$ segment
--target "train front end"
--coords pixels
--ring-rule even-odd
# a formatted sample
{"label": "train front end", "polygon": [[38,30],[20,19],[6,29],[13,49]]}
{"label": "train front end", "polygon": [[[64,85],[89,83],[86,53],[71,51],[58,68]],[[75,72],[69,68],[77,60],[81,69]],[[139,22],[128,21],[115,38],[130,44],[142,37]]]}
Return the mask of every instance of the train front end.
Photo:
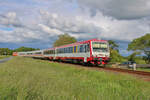
{"label": "train front end", "polygon": [[91,53],[92,63],[96,65],[104,65],[108,63],[110,55],[110,53],[108,41],[100,40],[96,40],[98,41],[91,41]]}

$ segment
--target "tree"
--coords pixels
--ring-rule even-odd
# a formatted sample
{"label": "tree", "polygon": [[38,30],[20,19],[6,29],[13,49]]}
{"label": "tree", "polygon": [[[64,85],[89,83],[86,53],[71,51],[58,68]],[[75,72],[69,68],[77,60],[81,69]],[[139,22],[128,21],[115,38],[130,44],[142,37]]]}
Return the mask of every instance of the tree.
{"label": "tree", "polygon": [[139,52],[134,52],[128,57],[128,61],[134,61],[135,63],[136,55],[140,54],[140,52]]}
{"label": "tree", "polygon": [[13,51],[14,50],[10,50],[9,48],[0,48],[0,55],[11,55]]}
{"label": "tree", "polygon": [[40,49],[26,47],[22,46],[22,47],[15,49],[14,52],[18,52],[31,51],[38,50]]}
{"label": "tree", "polygon": [[119,54],[119,50],[118,49],[119,45],[114,41],[112,40],[108,40],[110,49],[110,59],[111,57],[110,61],[113,62],[122,62],[123,61],[123,57]]}
{"label": "tree", "polygon": [[108,40],[110,49],[117,50],[118,50],[119,45],[116,43],[114,43],[116,42],[112,40]]}
{"label": "tree", "polygon": [[111,57],[110,61],[112,62],[116,62],[114,63],[118,62],[122,62],[124,60],[122,56],[121,56],[117,50],[113,50],[113,48],[110,52],[110,59]]}
{"label": "tree", "polygon": [[150,51],[148,52],[146,52],[146,56],[143,57],[143,59],[147,62],[145,63],[150,63]]}
{"label": "tree", "polygon": [[40,50],[38,49],[25,47],[21,47],[19,48],[18,48],[14,50],[7,48],[0,48],[0,55],[12,55],[13,52],[20,52],[29,51]]}
{"label": "tree", "polygon": [[148,63],[150,63],[150,34],[147,34],[143,36],[135,39],[128,45],[128,49],[126,50],[131,51],[132,50],[134,52],[140,52],[140,54],[144,54],[143,53],[145,54],[144,60]]}
{"label": "tree", "polygon": [[61,34],[63,35],[59,35],[58,39],[54,42],[53,47],[55,47],[64,45],[77,42],[77,40],[73,37],[68,34]]}

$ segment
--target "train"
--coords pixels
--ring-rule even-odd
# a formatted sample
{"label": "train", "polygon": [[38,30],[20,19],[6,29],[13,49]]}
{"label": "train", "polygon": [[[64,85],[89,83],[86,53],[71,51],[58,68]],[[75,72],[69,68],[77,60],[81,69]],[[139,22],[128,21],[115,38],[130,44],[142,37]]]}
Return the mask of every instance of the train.
{"label": "train", "polygon": [[74,43],[65,45],[52,48],[45,49],[41,50],[32,51],[22,52],[13,52],[13,56],[21,56],[28,57],[41,58],[48,59],[54,61],[63,61],[77,63],[81,63],[85,65],[91,64],[96,65],[106,65],[109,61],[110,57],[110,53],[109,44],[107,40],[95,39],[90,39],[92,40],[88,40]]}

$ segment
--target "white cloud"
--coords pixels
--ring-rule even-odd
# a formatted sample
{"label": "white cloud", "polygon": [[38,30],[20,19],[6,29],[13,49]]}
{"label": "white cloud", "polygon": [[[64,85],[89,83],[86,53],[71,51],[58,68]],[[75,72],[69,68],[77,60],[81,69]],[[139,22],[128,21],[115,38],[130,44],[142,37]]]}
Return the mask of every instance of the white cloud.
{"label": "white cloud", "polygon": [[101,27],[97,27],[96,25],[91,22],[87,20],[82,16],[66,16],[54,13],[52,13],[52,14],[46,11],[41,11],[41,16],[43,20],[43,23],[52,28],[62,31],[64,33],[78,34],[82,34],[86,35],[84,34],[88,35],[94,33],[92,34],[97,34],[97,33],[101,34],[101,29],[102,31]]}
{"label": "white cloud", "polygon": [[11,26],[19,27],[20,25],[20,23],[17,17],[15,12],[8,12],[7,14],[1,15],[0,16],[0,24],[4,25]]}
{"label": "white cloud", "polygon": [[[54,11],[44,8],[43,3],[41,7],[39,2],[38,4],[39,4],[35,11],[35,9],[21,8],[19,8],[23,10],[21,12],[17,10],[12,11],[3,13],[0,14],[0,42],[22,43],[35,43],[39,42],[43,43],[44,42],[51,43],[55,40],[57,36],[64,33],[68,33],[73,36],[80,40],[84,40],[93,38],[112,39],[117,40],[130,41],[133,39],[143,35],[146,33],[150,32],[150,23],[148,18],[149,17],[145,18],[130,20],[120,20],[116,19],[122,16],[122,11],[119,15],[119,13],[114,16],[110,13],[107,14],[100,9],[99,6],[103,6],[107,11],[108,7],[104,5],[109,5],[109,2],[112,2],[112,0],[107,0],[102,3],[100,3],[100,1],[93,0],[95,1],[88,1],[90,0],[85,1],[81,0],[79,4],[89,5],[86,7],[94,8],[94,7],[99,10],[94,17],[89,16],[89,12],[84,11],[80,9],[77,9],[76,13],[72,14],[73,12],[66,14],[65,9],[64,12],[58,12],[54,7]],[[1,26],[4,27],[9,27],[13,29],[10,31],[2,29],[1,30]],[[134,17],[127,16],[129,17],[127,18],[123,17],[126,19],[133,19]],[[112,9],[113,10],[118,9],[119,4],[116,8]],[[47,1],[47,5],[51,2]],[[124,10],[126,7],[126,5],[124,5]],[[51,45],[49,44],[44,44],[47,45]],[[31,6],[30,4],[30,8],[32,8]],[[93,5],[98,4],[95,6]],[[128,5],[131,6],[131,4]],[[148,9],[147,6],[146,9]],[[126,13],[128,12],[123,12]],[[115,18],[112,17],[117,17]]]}
{"label": "white cloud", "polygon": [[56,29],[52,29],[49,27],[43,24],[39,24],[40,29],[44,32],[49,34],[50,36],[54,36],[59,35],[64,33]]}
{"label": "white cloud", "polygon": [[150,1],[148,0],[77,0],[79,4],[82,8],[86,7],[86,9],[89,8],[93,10],[91,10],[92,12],[96,10],[99,11],[108,16],[111,16],[118,19],[136,19],[149,16],[150,15],[149,11],[150,13]]}
{"label": "white cloud", "polygon": [[[13,26],[13,30],[11,31],[6,31],[8,30],[2,31],[0,33],[1,36],[0,41],[3,42],[22,42],[49,41],[52,39],[50,38],[56,39],[57,36],[64,33],[68,33],[78,39],[84,39],[84,40],[92,38],[112,39],[114,39],[126,41],[130,41],[135,38],[141,36],[150,31],[150,29],[148,19],[132,20],[119,20],[111,18],[112,17],[105,16],[101,13],[97,13],[97,15],[93,17],[88,16],[88,13],[85,13],[85,15],[69,16],[62,15],[57,13],[51,13],[47,11],[40,10],[40,14],[37,21],[33,21],[33,20],[28,22],[20,21],[16,13],[8,13],[6,18],[9,20],[16,19],[13,21],[9,21],[9,25]],[[13,24],[15,20],[17,20],[19,27]],[[8,24],[2,24],[0,25],[8,26]]]}

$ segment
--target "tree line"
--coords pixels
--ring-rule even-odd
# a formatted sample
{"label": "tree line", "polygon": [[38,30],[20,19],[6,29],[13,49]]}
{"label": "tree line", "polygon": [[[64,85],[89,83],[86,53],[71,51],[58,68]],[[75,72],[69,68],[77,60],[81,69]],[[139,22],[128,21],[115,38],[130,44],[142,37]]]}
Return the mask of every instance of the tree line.
{"label": "tree line", "polygon": [[[128,44],[128,48],[127,49],[128,51],[132,51],[133,53],[127,57],[123,57],[120,53],[119,50],[119,46],[116,42],[112,40],[108,40],[110,49],[110,62],[114,62],[114,63],[118,62],[131,61],[137,61],[137,63],[141,61],[146,63],[150,64],[150,34],[147,34],[143,36],[135,39],[133,41]],[[53,47],[55,47],[68,44],[77,42],[77,39],[76,38],[71,36],[68,34],[61,34],[63,35],[59,35],[57,40],[53,43]],[[37,48],[21,47],[13,50],[8,48],[0,48],[0,55],[12,55],[13,52],[18,52],[29,51],[40,50]]]}
{"label": "tree line", "polygon": [[[114,63],[118,62],[121,63],[119,62],[130,61],[137,61],[137,63],[139,63],[143,62],[148,63],[150,64],[150,34],[147,34],[143,36],[133,40],[132,42],[128,44],[128,46],[127,50],[129,51],[133,51],[133,53],[127,57],[123,57],[120,53],[119,50],[119,46],[116,42],[112,40],[108,40],[110,49],[110,62],[114,62]],[[67,34],[61,34],[63,35],[59,35],[58,39],[54,42],[53,46],[55,47],[67,44],[74,43],[77,41],[76,38],[73,37]]]}
{"label": "tree line", "polygon": [[2,48],[0,48],[0,55],[12,55],[13,52],[20,52],[29,51],[40,50],[37,48],[33,48],[27,47],[21,46],[23,47],[20,47],[16,49]]}

